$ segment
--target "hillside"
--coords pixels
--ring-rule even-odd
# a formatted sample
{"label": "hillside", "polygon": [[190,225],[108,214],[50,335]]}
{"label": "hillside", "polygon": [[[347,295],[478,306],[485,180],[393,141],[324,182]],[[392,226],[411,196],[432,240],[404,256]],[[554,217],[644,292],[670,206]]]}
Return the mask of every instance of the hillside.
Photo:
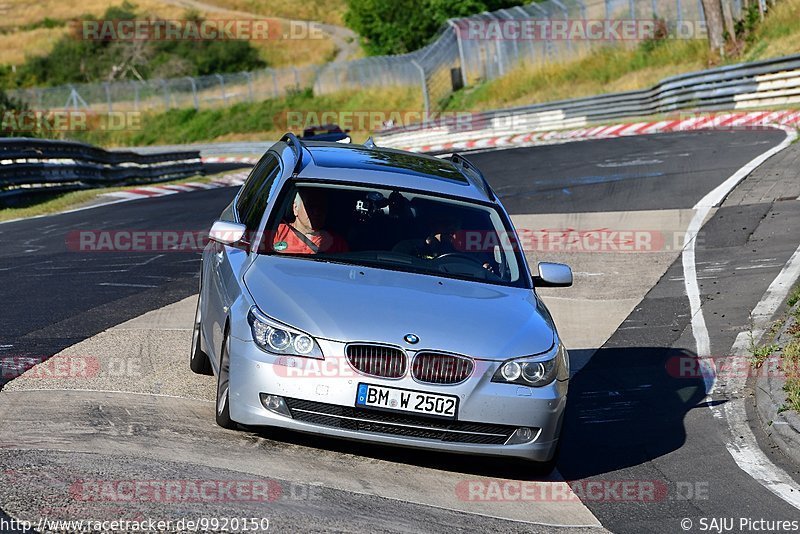
{"label": "hillside", "polygon": [[[99,18],[109,7],[121,5],[123,0],[83,0],[79,2],[64,2],[53,0],[40,0],[33,2],[22,0],[1,0],[0,5],[0,65],[21,65],[27,57],[44,55],[50,52],[57,41],[69,32],[69,22],[87,14]],[[273,17],[288,20],[316,20],[336,24],[340,21],[344,3],[333,0],[312,0],[300,3],[283,0],[206,0],[202,2],[191,0],[170,0],[166,2],[155,0],[137,0],[132,3],[138,12],[160,19],[183,19],[189,9],[206,19],[234,19],[246,17]],[[349,45],[342,36],[330,31],[322,40],[264,40],[251,42],[259,51],[261,58],[270,66],[302,65],[323,63],[333,58],[338,50]],[[350,31],[342,28],[344,35]]]}
{"label": "hillside", "polygon": [[782,0],[773,6],[764,21],[759,24],[757,14],[752,18],[749,26],[742,28],[742,50],[730,51],[726,59],[710,55],[706,40],[699,39],[683,40],[670,39],[645,43],[633,49],[614,47],[600,48],[574,61],[544,65],[522,65],[502,77],[460,91],[445,103],[445,108],[451,110],[481,110],[503,108],[600,94],[649,88],[667,77],[720,65],[745,62],[800,53],[800,0]]}

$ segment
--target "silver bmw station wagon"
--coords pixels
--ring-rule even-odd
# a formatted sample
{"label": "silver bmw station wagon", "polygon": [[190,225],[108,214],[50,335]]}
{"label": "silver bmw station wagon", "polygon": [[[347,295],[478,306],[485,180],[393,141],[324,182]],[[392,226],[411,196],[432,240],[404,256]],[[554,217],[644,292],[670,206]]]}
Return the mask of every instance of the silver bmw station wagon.
{"label": "silver bmw station wagon", "polygon": [[231,430],[239,425],[272,426],[355,440],[459,453],[524,458],[546,473],[555,466],[568,386],[570,360],[550,315],[535,288],[571,286],[573,273],[565,264],[541,263],[532,275],[507,213],[477,167],[458,154],[445,159],[376,147],[371,140],[363,145],[302,141],[289,133],[260,159],[237,195],[213,225],[203,259],[190,363],[193,372],[217,376],[216,423]]}

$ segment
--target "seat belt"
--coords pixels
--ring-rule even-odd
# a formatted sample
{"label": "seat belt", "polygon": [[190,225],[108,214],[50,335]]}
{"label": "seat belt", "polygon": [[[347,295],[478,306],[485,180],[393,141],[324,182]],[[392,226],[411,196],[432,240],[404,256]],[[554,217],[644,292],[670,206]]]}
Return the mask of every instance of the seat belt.
{"label": "seat belt", "polygon": [[319,246],[309,239],[305,234],[301,232],[291,225],[288,225],[289,229],[316,255],[320,250]]}

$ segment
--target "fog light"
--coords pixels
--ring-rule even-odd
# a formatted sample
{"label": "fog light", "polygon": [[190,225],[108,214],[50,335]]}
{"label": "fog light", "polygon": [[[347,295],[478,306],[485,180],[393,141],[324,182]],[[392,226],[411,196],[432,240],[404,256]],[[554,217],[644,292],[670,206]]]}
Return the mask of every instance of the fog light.
{"label": "fog light", "polygon": [[537,438],[539,433],[539,429],[534,429],[526,427],[520,427],[510,436],[505,445],[514,445],[527,443],[533,441]]}
{"label": "fog light", "polygon": [[279,396],[261,393],[260,396],[262,404],[266,409],[272,412],[289,417],[291,417],[291,414],[283,398]]}

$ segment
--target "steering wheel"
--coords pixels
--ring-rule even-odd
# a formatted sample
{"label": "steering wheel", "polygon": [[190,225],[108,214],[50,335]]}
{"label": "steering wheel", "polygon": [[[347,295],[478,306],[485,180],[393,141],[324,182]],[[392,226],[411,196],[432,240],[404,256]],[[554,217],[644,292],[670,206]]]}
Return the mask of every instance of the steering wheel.
{"label": "steering wheel", "polygon": [[463,253],[455,252],[449,252],[441,255],[435,258],[434,261],[440,261],[440,260],[452,257],[457,258],[462,258],[470,261],[484,268],[481,260],[477,259],[472,256]]}

